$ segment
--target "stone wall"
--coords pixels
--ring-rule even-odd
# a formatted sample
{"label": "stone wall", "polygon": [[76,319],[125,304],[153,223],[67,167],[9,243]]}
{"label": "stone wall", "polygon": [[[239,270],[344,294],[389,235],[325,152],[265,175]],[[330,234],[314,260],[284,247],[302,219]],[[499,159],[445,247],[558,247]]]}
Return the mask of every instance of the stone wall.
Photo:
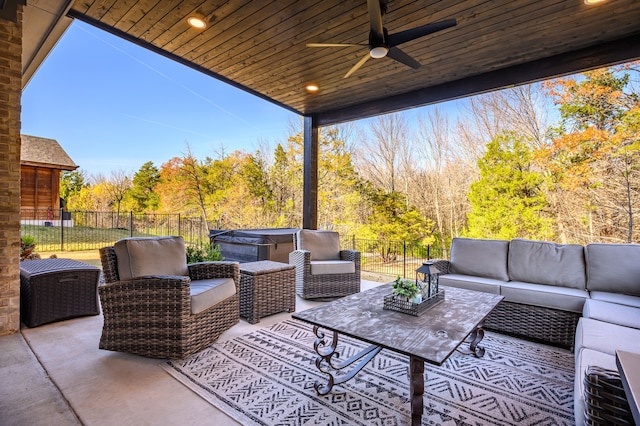
{"label": "stone wall", "polygon": [[19,7],[16,22],[9,21],[0,17],[0,335],[14,333],[20,329],[20,292],[19,271],[20,215],[20,115],[21,111],[22,69],[21,61],[22,45],[22,7]]}

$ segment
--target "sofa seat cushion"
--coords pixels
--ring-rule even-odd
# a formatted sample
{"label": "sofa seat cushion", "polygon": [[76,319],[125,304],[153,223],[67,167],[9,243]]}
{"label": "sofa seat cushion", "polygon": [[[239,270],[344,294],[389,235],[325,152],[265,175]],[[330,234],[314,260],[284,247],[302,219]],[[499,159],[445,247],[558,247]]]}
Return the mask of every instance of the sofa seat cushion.
{"label": "sofa seat cushion", "polygon": [[500,295],[500,288],[504,281],[488,278],[456,274],[448,274],[439,276],[439,285],[454,287],[469,290],[471,290]]}
{"label": "sofa seat cushion", "polygon": [[114,249],[117,259],[119,280],[127,280],[144,276],[188,276],[185,244],[182,237],[136,237],[119,240],[114,245]]}
{"label": "sofa seat cushion", "polygon": [[612,303],[640,308],[640,297],[636,296],[632,296],[623,294],[612,293],[608,292],[592,291],[590,294],[592,299],[604,301]]}
{"label": "sofa seat cushion", "polygon": [[466,238],[453,238],[451,248],[451,266],[450,273],[483,277],[506,281],[508,280],[507,263],[509,241],[501,240],[489,240]]}
{"label": "sofa seat cushion", "polygon": [[236,287],[233,278],[215,278],[211,279],[197,280],[191,281],[190,287],[191,309],[191,314],[197,314],[236,294]]}
{"label": "sofa seat cushion", "polygon": [[350,274],[355,273],[355,263],[351,261],[333,260],[326,260],[322,261],[310,261],[310,271],[311,275],[319,275],[342,274]]}
{"label": "sofa seat cushion", "polygon": [[580,348],[587,348],[606,353],[615,357],[615,351],[618,350],[640,353],[640,330],[634,328],[622,326],[588,318],[581,317],[579,321],[576,331],[575,347],[576,351]]}
{"label": "sofa seat cushion", "polygon": [[327,260],[340,260],[340,250],[339,235],[337,232],[329,231],[319,231],[302,229],[296,233],[296,248],[302,250],[307,250],[310,252],[311,260],[316,260],[320,261]]}
{"label": "sofa seat cushion", "polygon": [[559,244],[548,242],[519,239],[515,239],[510,242],[508,257],[508,270],[510,281],[516,281],[567,287],[585,290],[586,286],[586,279],[584,249],[581,245],[573,244]]}
{"label": "sofa seat cushion", "polygon": [[501,286],[501,294],[505,297],[504,301],[561,310],[578,313],[582,312],[585,301],[590,295],[584,290],[570,288],[520,282],[508,282]]}
{"label": "sofa seat cushion", "polygon": [[583,310],[583,317],[593,319],[623,326],[636,328],[640,329],[640,309],[635,307],[608,302],[600,300],[588,299],[585,303]]}
{"label": "sofa seat cushion", "polygon": [[585,407],[584,396],[584,380],[586,371],[589,366],[598,366],[607,369],[617,371],[615,356],[591,349],[582,347],[579,351],[576,347],[575,379],[574,382],[574,409],[575,425],[584,425],[584,411]]}
{"label": "sofa seat cushion", "polygon": [[598,291],[640,296],[640,244],[612,244],[592,243],[585,246],[585,253],[587,264],[587,290],[592,291]]}

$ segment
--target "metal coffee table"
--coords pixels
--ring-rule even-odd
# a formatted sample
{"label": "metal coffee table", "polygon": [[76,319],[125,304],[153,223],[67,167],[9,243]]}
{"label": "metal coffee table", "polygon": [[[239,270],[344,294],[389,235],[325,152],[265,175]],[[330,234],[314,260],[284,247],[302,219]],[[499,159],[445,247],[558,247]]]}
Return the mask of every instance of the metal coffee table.
{"label": "metal coffee table", "polygon": [[[478,345],[484,336],[483,321],[504,297],[498,295],[454,288],[445,287],[445,300],[427,310],[419,316],[413,316],[395,311],[382,309],[384,296],[393,292],[389,283],[370,290],[339,299],[330,303],[294,314],[293,318],[313,324],[316,340],[313,346],[317,354],[316,365],[321,372],[328,375],[327,384],[315,383],[315,390],[321,395],[329,393],[334,385],[342,383],[354,377],[382,348],[410,356],[410,390],[412,425],[420,425],[424,405],[423,401],[424,387],[424,362],[440,366],[468,337],[470,342],[470,354],[480,357],[484,355],[484,349]],[[349,359],[341,360],[336,352],[339,334],[350,336],[371,344],[371,345]],[[339,377],[335,373],[348,368],[352,369]],[[331,339],[326,337],[321,328],[332,332]]]}

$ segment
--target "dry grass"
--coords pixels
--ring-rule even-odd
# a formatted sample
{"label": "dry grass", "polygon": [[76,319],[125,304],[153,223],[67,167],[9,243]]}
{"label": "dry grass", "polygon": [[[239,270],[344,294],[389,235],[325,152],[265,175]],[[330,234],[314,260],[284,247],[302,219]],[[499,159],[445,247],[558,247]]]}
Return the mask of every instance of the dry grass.
{"label": "dry grass", "polygon": [[98,250],[89,250],[85,251],[75,251],[53,252],[38,252],[43,259],[48,258],[55,254],[59,258],[63,258],[72,259],[84,262],[93,266],[102,267]]}

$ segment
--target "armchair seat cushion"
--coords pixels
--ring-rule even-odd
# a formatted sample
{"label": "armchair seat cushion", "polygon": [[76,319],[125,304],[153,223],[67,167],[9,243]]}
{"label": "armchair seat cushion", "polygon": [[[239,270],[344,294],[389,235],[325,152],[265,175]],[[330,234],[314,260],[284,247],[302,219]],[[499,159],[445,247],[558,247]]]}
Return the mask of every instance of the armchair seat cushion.
{"label": "armchair seat cushion", "polygon": [[213,279],[207,279],[191,281],[190,287],[191,309],[191,314],[197,314],[219,303],[226,299],[235,295],[236,291],[235,281],[231,278],[215,278]]}
{"label": "armchair seat cushion", "polygon": [[333,260],[326,260],[322,261],[310,261],[310,273],[313,275],[346,274],[352,274],[356,272],[355,263],[351,261]]}
{"label": "armchair seat cushion", "polygon": [[184,241],[181,237],[141,237],[137,238],[127,238],[120,240],[113,245],[118,260],[117,267],[120,280],[125,280],[145,276],[157,276],[161,275],[172,276],[188,276],[188,271],[186,259],[186,251]]}

